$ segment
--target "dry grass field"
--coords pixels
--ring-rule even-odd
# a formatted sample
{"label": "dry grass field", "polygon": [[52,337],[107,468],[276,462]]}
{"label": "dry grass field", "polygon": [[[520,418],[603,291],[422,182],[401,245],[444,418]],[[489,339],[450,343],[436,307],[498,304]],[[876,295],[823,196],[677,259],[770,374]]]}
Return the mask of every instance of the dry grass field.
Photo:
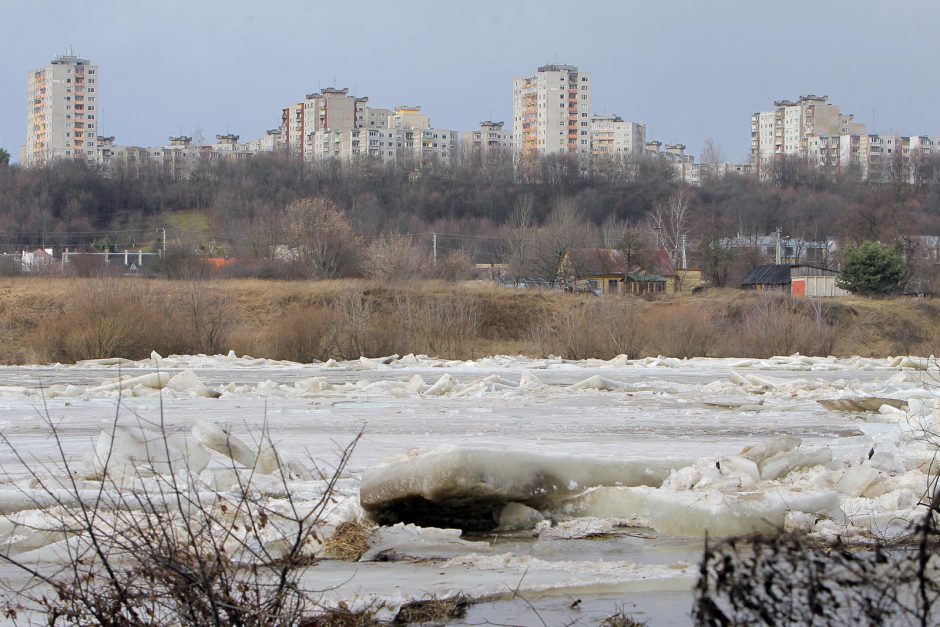
{"label": "dry grass field", "polygon": [[940,322],[940,303],[922,299],[845,299],[826,301],[795,300],[732,289],[711,291],[701,295],[642,299],[627,297],[597,298],[551,291],[516,290],[483,283],[428,282],[385,284],[363,281],[282,282],[255,280],[181,281],[117,279],[20,278],[0,280],[0,360],[4,363],[66,362],[105,356],[143,357],[151,353],[218,353],[233,349],[240,354],[304,361],[413,352],[455,358],[471,358],[495,353],[609,358],[616,355],[719,356],[763,357],[791,353],[877,356],[932,353]]}

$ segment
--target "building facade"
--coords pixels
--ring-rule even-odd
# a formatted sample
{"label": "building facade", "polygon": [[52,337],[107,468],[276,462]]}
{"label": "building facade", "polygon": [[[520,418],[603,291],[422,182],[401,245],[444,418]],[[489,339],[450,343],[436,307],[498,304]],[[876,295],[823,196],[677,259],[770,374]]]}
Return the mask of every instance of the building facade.
{"label": "building facade", "polygon": [[475,153],[484,155],[497,150],[512,150],[512,135],[510,131],[504,130],[504,123],[487,120],[480,123],[479,129],[462,133],[460,137],[462,152],[469,154]]}
{"label": "building facade", "polygon": [[100,88],[98,66],[70,53],[55,57],[50,64],[29,72],[27,79],[27,117],[26,142],[21,151],[21,161],[26,167],[39,166],[57,159],[70,159],[96,163],[98,156],[98,143]]}
{"label": "building facade", "polygon": [[638,123],[627,121],[616,115],[595,115],[591,117],[590,136],[591,156],[596,157],[612,157],[642,154],[644,145],[646,141],[646,126]]}
{"label": "building facade", "polygon": [[375,109],[367,106],[368,98],[351,96],[347,88],[324,88],[318,93],[307,94],[303,102],[297,103],[282,109],[280,135],[280,145],[292,153],[297,154],[308,160],[312,159],[315,143],[312,134],[327,131],[341,131],[359,128],[387,128],[389,119],[394,112],[387,109]]}
{"label": "building facade", "polygon": [[525,157],[554,154],[572,154],[585,157],[591,154],[591,74],[579,71],[576,66],[552,64],[540,67],[535,75],[513,79],[513,126],[512,135],[514,149]]}
{"label": "building facade", "polygon": [[[863,124],[855,122],[853,114],[843,114],[838,106],[828,103],[828,97],[810,94],[800,97],[797,101],[781,100],[774,103],[774,110],[754,113],[751,117],[751,157],[760,178],[768,178],[772,161],[777,157],[783,155],[799,158],[821,160],[828,164],[830,150],[840,151],[831,138],[847,135],[862,135],[866,132]],[[820,141],[824,136],[826,141]]]}
{"label": "building facade", "polygon": [[371,157],[386,161],[394,159],[397,154],[397,134],[394,129],[382,128],[356,128],[352,129],[319,131],[310,136],[311,148],[310,155],[312,159],[337,159],[347,161],[365,157]]}

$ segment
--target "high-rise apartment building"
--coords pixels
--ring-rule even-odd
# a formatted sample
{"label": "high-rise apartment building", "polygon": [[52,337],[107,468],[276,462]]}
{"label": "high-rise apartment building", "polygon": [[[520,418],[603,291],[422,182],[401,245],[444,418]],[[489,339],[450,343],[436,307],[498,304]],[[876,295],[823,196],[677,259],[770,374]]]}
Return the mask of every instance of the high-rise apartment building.
{"label": "high-rise apartment building", "polygon": [[460,139],[464,152],[477,152],[481,154],[486,154],[492,151],[512,148],[512,133],[504,129],[504,123],[488,120],[480,123],[479,129],[462,133]]}
{"label": "high-rise apartment building", "polygon": [[540,67],[535,75],[513,79],[513,147],[524,156],[552,154],[574,154],[585,157],[590,154],[590,141],[591,75],[574,66],[553,64]]}
{"label": "high-rise apartment building", "polygon": [[304,101],[282,109],[281,141],[286,148],[306,158],[312,158],[313,143],[311,137],[313,133],[324,131],[339,131],[357,128],[386,128],[392,112],[387,109],[375,109],[367,106],[368,98],[361,98],[350,95],[348,88],[324,88],[318,93],[307,94]]}
{"label": "high-rise apartment building", "polygon": [[56,159],[74,159],[95,163],[98,155],[97,135],[98,131],[100,92],[98,67],[70,53],[55,57],[50,64],[29,72],[27,82],[27,117],[26,142],[21,152],[21,160],[25,166],[39,166]]}
{"label": "high-rise apartment building", "polygon": [[781,155],[809,158],[812,143],[818,149],[818,142],[812,138],[848,135],[860,135],[865,133],[864,125],[854,122],[854,115],[841,113],[839,107],[828,103],[828,96],[805,95],[794,101],[783,100],[774,102],[775,110],[756,113],[751,116],[751,156],[760,176],[766,178],[769,165],[776,156]]}
{"label": "high-rise apartment building", "polygon": [[596,115],[591,118],[590,136],[591,154],[595,157],[612,157],[642,154],[646,140],[646,129],[645,125],[623,120],[620,116],[613,115]]}

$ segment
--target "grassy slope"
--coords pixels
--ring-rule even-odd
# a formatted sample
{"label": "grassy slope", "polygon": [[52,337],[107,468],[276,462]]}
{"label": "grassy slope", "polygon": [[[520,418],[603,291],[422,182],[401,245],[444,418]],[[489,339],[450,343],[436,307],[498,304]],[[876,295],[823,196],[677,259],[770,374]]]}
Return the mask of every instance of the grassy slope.
{"label": "grassy slope", "polygon": [[[505,289],[488,284],[469,283],[458,286],[433,282],[393,287],[359,281],[279,282],[256,280],[211,281],[196,289],[223,292],[228,299],[235,322],[242,335],[256,333],[277,323],[284,311],[297,306],[327,304],[351,291],[362,291],[380,303],[389,301],[402,293],[429,299],[470,298],[478,307],[485,322],[481,350],[486,353],[511,353],[532,351],[526,335],[534,323],[568,309],[583,307],[597,299],[554,292]],[[853,297],[823,302],[836,326],[835,354],[844,355],[882,356],[912,353],[929,355],[940,326],[940,301],[906,299],[872,300]],[[0,280],[0,362],[19,363],[37,360],[33,332],[41,318],[63,312],[75,294],[92,289],[97,284],[95,279],[19,278]],[[637,301],[645,318],[655,323],[657,315],[676,305],[693,306],[698,310],[722,314],[757,301],[759,294],[737,290],[714,290],[701,296],[680,296],[652,301]],[[146,282],[153,291],[193,289],[185,283],[155,280]],[[733,338],[735,323],[729,322],[719,332]]]}

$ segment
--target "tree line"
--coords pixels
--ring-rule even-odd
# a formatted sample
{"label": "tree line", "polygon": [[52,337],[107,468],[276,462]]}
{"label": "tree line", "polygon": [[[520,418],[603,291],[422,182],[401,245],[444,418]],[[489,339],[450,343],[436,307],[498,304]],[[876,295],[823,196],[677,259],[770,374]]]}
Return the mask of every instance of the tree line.
{"label": "tree line", "polygon": [[[691,187],[678,180],[673,165],[657,157],[639,157],[598,160],[587,164],[566,156],[550,156],[519,164],[509,152],[494,151],[466,156],[453,164],[418,164],[402,159],[386,163],[371,160],[306,162],[286,154],[272,153],[196,169],[188,179],[170,178],[157,169],[112,167],[107,171],[80,163],[58,162],[36,169],[0,164],[0,246],[17,247],[76,243],[76,234],[113,229],[152,229],[170,212],[199,211],[208,214],[212,233],[226,254],[259,265],[271,265],[287,246],[291,256],[309,258],[309,244],[298,240],[298,233],[317,233],[319,217],[307,223],[291,207],[300,201],[335,212],[321,219],[339,231],[329,237],[356,243],[360,252],[373,243],[416,234],[442,233],[442,254],[458,250],[479,262],[512,261],[522,273],[547,274],[562,250],[578,246],[618,248],[628,251],[658,245],[677,255],[680,240],[685,243],[689,264],[704,268],[714,283],[733,283],[747,266],[759,261],[754,250],[728,248],[726,238],[769,234],[779,228],[792,238],[813,241],[835,238],[841,246],[875,240],[895,246],[908,262],[925,256],[923,236],[940,236],[940,187],[931,161],[919,165],[922,175],[879,184],[866,183],[853,173],[831,175],[798,159],[784,158],[775,163],[767,182],[740,175],[704,176],[701,186]],[[362,265],[336,264],[335,273],[362,272]],[[323,266],[314,275],[330,274]]]}

